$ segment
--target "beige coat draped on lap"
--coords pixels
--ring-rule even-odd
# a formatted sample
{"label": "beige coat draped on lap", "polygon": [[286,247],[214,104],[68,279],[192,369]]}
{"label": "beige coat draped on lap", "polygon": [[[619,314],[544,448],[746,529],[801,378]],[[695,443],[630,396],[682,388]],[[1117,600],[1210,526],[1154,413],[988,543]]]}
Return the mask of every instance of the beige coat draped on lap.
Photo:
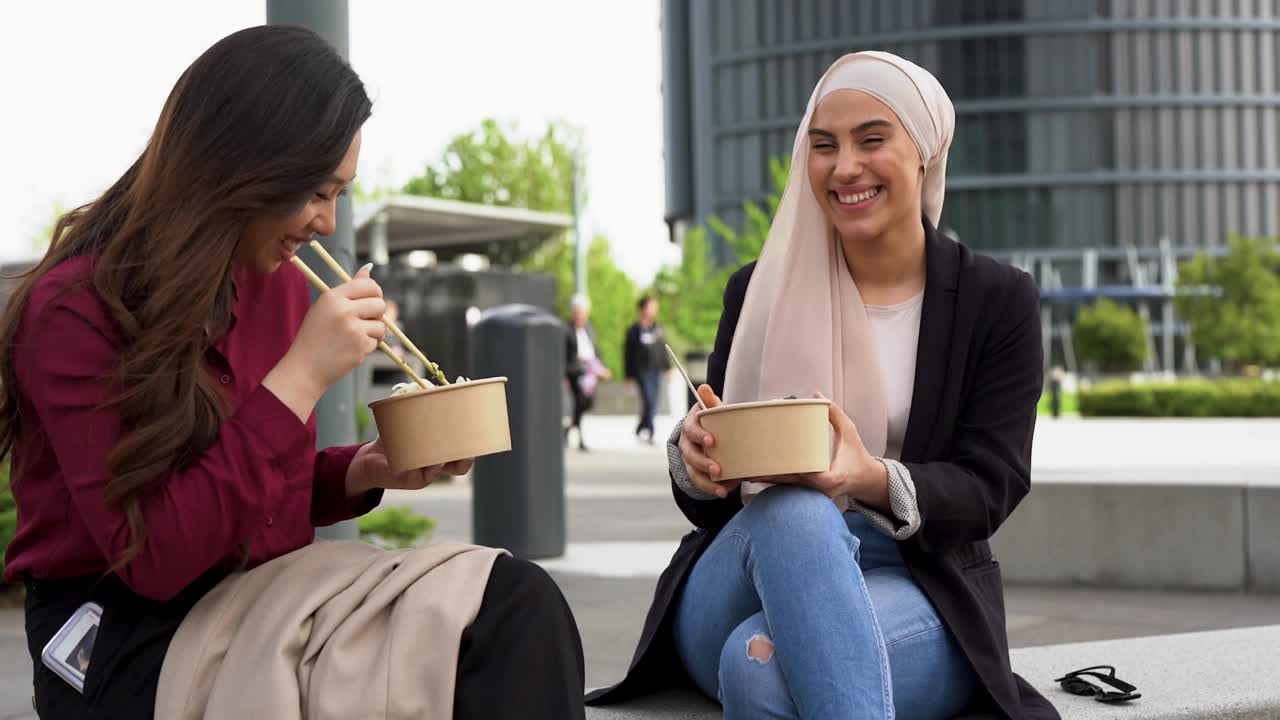
{"label": "beige coat draped on lap", "polygon": [[443,544],[405,551],[384,551],[359,541],[318,542],[249,571],[230,576],[201,600],[181,625],[167,653],[159,684],[155,717],[170,720],[246,720],[252,718],[326,720],[376,718],[389,720],[451,717],[460,637],[476,616],[495,558],[504,551],[461,544]]}

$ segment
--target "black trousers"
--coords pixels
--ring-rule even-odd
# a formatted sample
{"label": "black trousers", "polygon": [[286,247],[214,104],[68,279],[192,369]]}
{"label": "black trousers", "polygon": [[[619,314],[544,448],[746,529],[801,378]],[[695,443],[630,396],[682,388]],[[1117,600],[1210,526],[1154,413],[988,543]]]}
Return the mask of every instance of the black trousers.
{"label": "black trousers", "polygon": [[[218,576],[203,579],[170,603],[158,603],[134,595],[113,576],[57,581],[27,581],[26,631],[34,668],[33,684],[35,709],[42,720],[121,719],[151,720],[159,677],[167,647],[186,613],[216,583]],[[581,639],[570,610],[555,582],[538,565],[501,555],[494,564],[476,620],[463,632],[456,678],[454,717],[463,720],[520,718],[577,720],[585,718],[583,699],[585,676]],[[97,601],[105,609],[86,679],[83,696],[40,662],[43,647],[78,606],[89,600]]]}
{"label": "black trousers", "polygon": [[454,718],[472,720],[531,718],[537,720],[585,720],[584,694],[585,668],[582,643],[571,610],[554,581],[539,565],[502,555],[494,565],[477,619],[463,632],[455,695]]}
{"label": "black trousers", "polygon": [[571,391],[573,404],[572,413],[572,421],[569,427],[581,429],[581,421],[586,412],[590,410],[594,403],[594,398],[586,394],[580,387],[575,377],[569,377],[569,384]]}

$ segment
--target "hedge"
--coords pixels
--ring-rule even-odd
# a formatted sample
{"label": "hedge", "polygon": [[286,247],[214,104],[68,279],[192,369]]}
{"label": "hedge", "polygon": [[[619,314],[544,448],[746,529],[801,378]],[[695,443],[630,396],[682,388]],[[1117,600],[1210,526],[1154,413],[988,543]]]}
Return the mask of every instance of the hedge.
{"label": "hedge", "polygon": [[1280,383],[1254,379],[1229,379],[1225,380],[1185,380],[1136,384],[1124,382],[1105,383],[1086,389],[1080,388],[1078,400],[1080,415],[1087,417],[1280,417]]}

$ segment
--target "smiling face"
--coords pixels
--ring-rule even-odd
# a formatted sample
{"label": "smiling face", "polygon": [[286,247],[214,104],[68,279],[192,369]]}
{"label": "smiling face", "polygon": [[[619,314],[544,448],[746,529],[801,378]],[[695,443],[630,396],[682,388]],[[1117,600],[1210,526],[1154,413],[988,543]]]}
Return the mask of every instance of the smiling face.
{"label": "smiling face", "polygon": [[273,272],[292,257],[302,245],[308,242],[316,235],[332,235],[336,230],[336,199],[345,193],[356,175],[362,135],[357,131],[343,159],[328,181],[313,190],[301,207],[289,214],[281,216],[269,215],[256,218],[248,223],[236,249],[235,260],[238,264],[265,273]]}
{"label": "smiling face", "polygon": [[816,108],[810,122],[807,170],[811,188],[820,207],[843,239],[858,242],[884,236],[889,229],[901,223],[920,224],[923,168],[917,148],[895,113],[881,101],[866,93],[852,90],[838,90],[827,95]]}

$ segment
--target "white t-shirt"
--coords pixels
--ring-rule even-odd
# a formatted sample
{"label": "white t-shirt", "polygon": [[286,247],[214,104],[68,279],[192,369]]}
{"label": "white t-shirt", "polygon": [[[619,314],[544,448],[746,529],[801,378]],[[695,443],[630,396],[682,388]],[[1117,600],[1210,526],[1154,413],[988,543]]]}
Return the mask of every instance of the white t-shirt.
{"label": "white t-shirt", "polygon": [[900,459],[912,401],[923,295],[923,291],[911,299],[894,305],[865,305],[876,339],[882,385],[885,394],[888,424],[885,457],[894,460]]}

